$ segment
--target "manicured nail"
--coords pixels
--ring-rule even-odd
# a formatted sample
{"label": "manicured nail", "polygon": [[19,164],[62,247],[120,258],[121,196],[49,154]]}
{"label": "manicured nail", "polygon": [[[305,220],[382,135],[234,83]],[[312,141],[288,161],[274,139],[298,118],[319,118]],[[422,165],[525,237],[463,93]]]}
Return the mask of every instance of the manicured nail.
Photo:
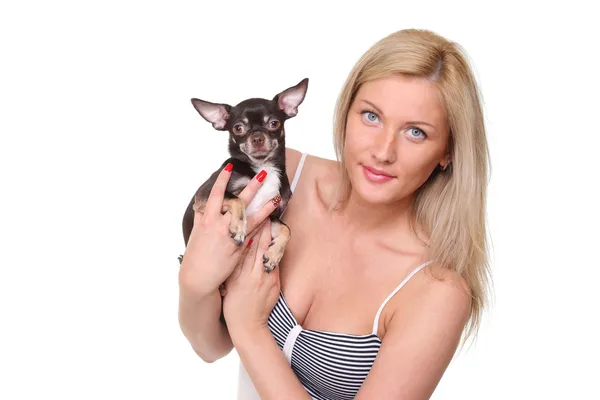
{"label": "manicured nail", "polygon": [[277,195],[276,197],[272,199],[272,201],[275,207],[277,207],[281,201],[282,199],[281,195]]}
{"label": "manicured nail", "polygon": [[233,164],[232,163],[228,163],[224,169],[229,172],[231,172],[233,168]]}
{"label": "manicured nail", "polygon": [[264,170],[263,170],[257,175],[256,179],[259,181],[257,182],[263,182],[267,174],[268,173]]}
{"label": "manicured nail", "polygon": [[247,247],[250,247],[253,242],[253,239],[250,239],[247,245]]}

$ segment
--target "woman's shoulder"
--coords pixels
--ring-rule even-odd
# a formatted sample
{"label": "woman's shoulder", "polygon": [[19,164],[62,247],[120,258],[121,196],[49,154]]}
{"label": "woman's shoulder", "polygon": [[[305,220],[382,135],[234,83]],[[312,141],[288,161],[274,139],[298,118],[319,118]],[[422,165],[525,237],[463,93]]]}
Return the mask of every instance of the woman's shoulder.
{"label": "woman's shoulder", "polygon": [[[335,169],[338,162],[307,153],[302,170],[303,177],[307,171],[312,177],[314,173],[321,176],[330,176]],[[303,152],[292,148],[286,147],[286,171],[290,182],[293,180],[299,165]]]}
{"label": "woman's shoulder", "polygon": [[457,329],[463,326],[467,319],[472,305],[469,286],[464,278],[451,269],[444,268],[434,262],[415,275],[398,294],[390,310],[389,319],[395,321],[390,325],[403,326],[413,323],[414,315],[437,315],[437,319],[432,319],[430,323],[454,324]]}
{"label": "woman's shoulder", "polygon": [[[294,191],[294,196],[302,202],[305,207],[317,207],[325,209],[330,200],[334,198],[336,183],[339,179],[339,161],[327,159],[306,152],[306,157],[300,171]],[[297,172],[302,156],[302,152],[292,148],[286,148],[286,172],[291,185]],[[295,214],[291,206],[287,214]]]}
{"label": "woman's shoulder", "polygon": [[288,180],[291,181],[294,176],[300,161],[302,154],[301,152],[297,150],[292,148],[286,147],[285,151],[286,167],[286,171],[288,176]]}

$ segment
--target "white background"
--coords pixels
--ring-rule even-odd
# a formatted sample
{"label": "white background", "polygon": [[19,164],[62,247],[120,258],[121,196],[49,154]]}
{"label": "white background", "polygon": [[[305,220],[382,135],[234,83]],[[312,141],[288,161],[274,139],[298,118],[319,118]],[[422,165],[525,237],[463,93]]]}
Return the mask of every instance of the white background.
{"label": "white background", "polygon": [[309,91],[297,117],[287,124],[288,147],[334,159],[331,128],[334,103],[347,73],[362,53],[383,36],[400,29],[412,27],[431,29],[466,47],[483,93],[492,161],[488,214],[493,246],[494,307],[486,314],[478,342],[456,357],[438,387],[433,399],[467,399],[600,398],[597,386],[599,347],[598,240],[599,103],[598,53],[600,33],[595,15],[583,2],[569,1],[556,6],[530,2],[409,2],[369,0],[331,6],[329,2],[188,2],[3,2],[0,8],[1,257],[0,296],[0,399],[233,399],[239,362],[235,353],[213,364],[204,364],[192,351],[177,325],[177,256],[183,252],[181,217],[195,188],[226,158],[226,134],[213,130],[192,108],[190,97],[234,104],[248,97],[269,97],[309,76]]}

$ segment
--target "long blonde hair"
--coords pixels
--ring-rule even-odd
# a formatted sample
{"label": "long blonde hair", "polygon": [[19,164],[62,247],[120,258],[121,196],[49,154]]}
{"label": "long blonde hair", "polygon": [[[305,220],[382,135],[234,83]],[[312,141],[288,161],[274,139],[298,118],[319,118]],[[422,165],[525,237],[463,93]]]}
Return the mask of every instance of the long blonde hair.
{"label": "long blonde hair", "polygon": [[446,110],[450,130],[449,149],[452,163],[443,171],[436,169],[425,183],[415,192],[413,207],[416,225],[426,233],[429,256],[442,266],[452,269],[466,280],[472,299],[468,321],[463,332],[463,343],[469,337],[474,337],[479,329],[483,311],[489,303],[488,291],[491,280],[489,268],[488,243],[486,224],[486,195],[489,170],[489,153],[479,90],[464,51],[461,46],[427,30],[407,29],[393,33],[374,44],[358,61],[347,78],[336,104],[334,123],[334,144],[342,175],[336,199],[331,208],[336,208],[349,194],[351,187],[343,156],[348,111],[360,86],[371,80],[397,74],[429,79],[437,85],[441,102]]}

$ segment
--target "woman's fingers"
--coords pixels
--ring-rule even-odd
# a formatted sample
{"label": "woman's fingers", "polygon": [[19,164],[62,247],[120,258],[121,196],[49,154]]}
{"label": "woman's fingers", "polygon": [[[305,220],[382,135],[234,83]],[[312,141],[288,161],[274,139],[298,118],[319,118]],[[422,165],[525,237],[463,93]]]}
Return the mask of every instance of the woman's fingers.
{"label": "woman's fingers", "polygon": [[219,174],[212,188],[209,196],[207,202],[204,213],[211,217],[215,217],[221,214],[221,210],[223,206],[224,194],[231,175],[233,164],[229,163]]}
{"label": "woman's fingers", "polygon": [[242,200],[246,206],[250,203],[256,194],[258,190],[262,185],[262,183],[267,174],[266,171],[263,170],[256,175],[249,181],[247,185],[243,190],[238,196]]}
{"label": "woman's fingers", "polygon": [[[221,214],[226,189],[231,177],[232,165],[230,162],[218,175],[212,188],[206,204],[204,210],[196,213],[195,218],[195,224],[204,214],[211,219]],[[278,195],[262,206],[258,211],[248,218],[247,225],[247,236],[252,234],[278,206],[282,196]],[[251,202],[262,185],[267,173],[263,170],[252,178],[243,190],[238,196],[246,206]]]}
{"label": "woman's fingers", "polygon": [[204,215],[204,210],[200,211],[198,211],[194,213],[194,224],[192,225],[196,226],[199,224],[202,219]]}
{"label": "woman's fingers", "polygon": [[249,268],[254,264],[257,252],[257,241],[255,236],[249,239],[247,244],[242,251],[242,253],[238,263],[228,278],[227,277],[226,283],[230,281],[235,280],[239,278],[243,271]]}
{"label": "woman's fingers", "polygon": [[277,194],[277,196],[269,201],[258,210],[254,214],[248,218],[248,231],[252,232],[259,227],[258,225],[264,222],[267,218],[278,206],[281,200],[281,196]]}

